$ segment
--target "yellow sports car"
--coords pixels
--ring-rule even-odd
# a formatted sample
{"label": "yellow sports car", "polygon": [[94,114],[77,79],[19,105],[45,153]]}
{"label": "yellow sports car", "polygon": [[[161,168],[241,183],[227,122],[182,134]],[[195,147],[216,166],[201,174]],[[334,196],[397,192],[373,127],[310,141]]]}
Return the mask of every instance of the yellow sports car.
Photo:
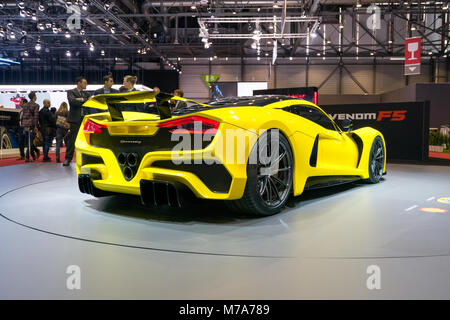
{"label": "yellow sports car", "polygon": [[186,197],[223,200],[235,210],[260,215],[271,215],[282,210],[290,195],[299,196],[304,190],[359,180],[377,183],[385,172],[386,149],[383,134],[370,127],[352,130],[351,120],[344,120],[340,127],[319,107],[307,101],[286,96],[262,96],[229,98],[208,103],[201,103],[163,93],[141,91],[126,93],[97,95],[86,102],[84,106],[107,111],[85,116],[76,141],[76,164],[80,191],[97,197],[112,194],[131,194],[140,196],[144,205],[159,205],[182,206]]}

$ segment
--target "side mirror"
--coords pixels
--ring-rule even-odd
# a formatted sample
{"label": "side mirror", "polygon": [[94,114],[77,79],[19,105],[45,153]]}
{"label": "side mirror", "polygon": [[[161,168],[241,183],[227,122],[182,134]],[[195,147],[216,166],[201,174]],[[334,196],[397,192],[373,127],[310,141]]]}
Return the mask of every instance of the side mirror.
{"label": "side mirror", "polygon": [[341,121],[341,126],[344,132],[345,131],[350,132],[353,128],[353,121],[349,119],[345,119]]}

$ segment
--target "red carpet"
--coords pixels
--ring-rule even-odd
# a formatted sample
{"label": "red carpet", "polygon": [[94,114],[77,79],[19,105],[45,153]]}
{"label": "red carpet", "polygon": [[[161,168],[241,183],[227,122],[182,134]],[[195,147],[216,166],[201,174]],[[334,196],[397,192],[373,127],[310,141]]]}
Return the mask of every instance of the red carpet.
{"label": "red carpet", "polygon": [[[12,165],[25,164],[25,160],[15,160],[19,157],[16,157],[12,158],[8,158],[0,160],[0,167],[8,166]],[[43,156],[41,151],[41,155],[40,158],[33,162],[28,162],[31,163],[56,163],[56,154],[54,153],[50,153],[49,156],[52,160],[52,162],[42,162]],[[65,153],[64,151],[60,156],[61,161],[64,161]],[[75,160],[75,156],[74,154],[74,158]]]}
{"label": "red carpet", "polygon": [[429,152],[429,157],[434,158],[445,159],[449,159],[450,161],[450,153],[443,153],[433,152]]}

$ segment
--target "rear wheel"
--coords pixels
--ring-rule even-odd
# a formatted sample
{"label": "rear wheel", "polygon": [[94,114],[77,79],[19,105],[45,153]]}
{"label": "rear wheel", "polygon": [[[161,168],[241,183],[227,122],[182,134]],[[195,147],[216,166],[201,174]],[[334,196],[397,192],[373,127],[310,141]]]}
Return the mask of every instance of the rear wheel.
{"label": "rear wheel", "polygon": [[293,177],[293,155],[288,141],[278,130],[272,129],[259,138],[251,152],[247,166],[247,179],[246,186],[243,197],[239,200],[225,201],[234,210],[246,213],[265,216],[275,214],[282,210],[291,192]]}
{"label": "rear wheel", "polygon": [[9,136],[8,135],[6,128],[0,128],[0,139],[1,149],[12,149],[12,143]]}
{"label": "rear wheel", "polygon": [[370,183],[378,183],[382,177],[383,173],[385,158],[385,154],[384,145],[381,137],[377,136],[373,141],[369,157],[369,179],[365,180]]}

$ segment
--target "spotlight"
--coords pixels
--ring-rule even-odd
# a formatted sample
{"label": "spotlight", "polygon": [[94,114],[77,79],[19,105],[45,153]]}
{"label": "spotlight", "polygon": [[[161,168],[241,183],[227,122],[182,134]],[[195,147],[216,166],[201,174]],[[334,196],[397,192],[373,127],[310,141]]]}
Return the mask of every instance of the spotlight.
{"label": "spotlight", "polygon": [[265,53],[265,56],[269,56],[269,53]]}
{"label": "spotlight", "polygon": [[32,13],[32,19],[33,21],[37,21],[37,17],[36,13]]}
{"label": "spotlight", "polygon": [[111,27],[110,30],[112,34],[115,34],[115,30],[116,31],[114,27]]}
{"label": "spotlight", "polygon": [[198,59],[195,57],[192,59],[195,61]]}
{"label": "spotlight", "polygon": [[373,56],[374,54],[374,52],[370,52],[370,55]]}
{"label": "spotlight", "polygon": [[254,42],[251,44],[251,48],[253,49],[257,49],[257,45],[256,42]]}
{"label": "spotlight", "polygon": [[292,55],[291,57],[290,55],[289,60],[291,60],[292,62],[293,58]]}
{"label": "spotlight", "polygon": [[234,9],[232,12],[233,15],[236,15],[237,13]]}
{"label": "spotlight", "polygon": [[40,22],[37,26],[38,29],[41,30],[45,30],[45,28],[43,24],[41,23]]}
{"label": "spotlight", "polygon": [[41,47],[40,43],[38,43],[35,45],[35,49],[38,51],[42,50],[41,49]]}
{"label": "spotlight", "polygon": [[96,49],[95,48],[94,46],[90,46],[89,50],[92,52]]}
{"label": "spotlight", "polygon": [[10,39],[16,39],[16,37],[14,32],[11,32],[10,35]]}
{"label": "spotlight", "polygon": [[71,38],[71,36],[69,32],[67,30],[65,33],[65,37],[67,38]]}
{"label": "spotlight", "polygon": [[428,55],[432,55],[432,51],[430,51],[429,50]]}
{"label": "spotlight", "polygon": [[413,24],[411,27],[411,31],[415,31],[416,29],[416,28]]}
{"label": "spotlight", "polygon": [[273,8],[279,8],[277,1],[274,1]]}
{"label": "spotlight", "polygon": [[206,49],[209,49],[210,47],[210,45],[207,41],[204,45],[205,50]]}
{"label": "spotlight", "polygon": [[25,50],[23,53],[24,56],[28,57],[29,55],[28,51]]}
{"label": "spotlight", "polygon": [[258,55],[257,60],[260,61],[260,57]]}
{"label": "spotlight", "polygon": [[357,1],[356,6],[357,8],[361,8],[362,6],[363,5],[359,2],[361,1]]}
{"label": "spotlight", "polygon": [[82,6],[82,10],[87,11],[88,10],[88,6],[85,2]]}
{"label": "spotlight", "polygon": [[105,51],[103,50],[101,50],[101,54],[100,52],[101,56],[103,56],[105,55]]}
{"label": "spotlight", "polygon": [[69,57],[71,56],[71,53],[68,49],[66,52],[66,56]]}
{"label": "spotlight", "polygon": [[339,24],[339,28],[342,29],[345,27],[341,24],[340,26]]}
{"label": "spotlight", "polygon": [[224,59],[227,61],[230,59],[227,57]]}
{"label": "spotlight", "polygon": [[312,38],[316,38],[317,37],[317,33],[313,32],[315,33],[310,33],[310,37]]}

